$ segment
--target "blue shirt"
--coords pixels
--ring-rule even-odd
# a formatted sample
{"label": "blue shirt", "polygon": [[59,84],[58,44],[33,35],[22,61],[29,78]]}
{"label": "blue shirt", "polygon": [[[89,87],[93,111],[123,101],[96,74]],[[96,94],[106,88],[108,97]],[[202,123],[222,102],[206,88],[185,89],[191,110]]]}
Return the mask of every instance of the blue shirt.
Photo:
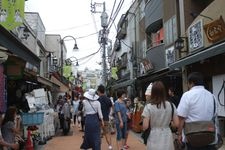
{"label": "blue shirt", "polygon": [[122,103],[117,100],[114,105],[115,118],[115,122],[118,123],[120,123],[118,115],[118,112],[120,112],[122,120],[124,121],[122,122],[127,122],[127,116],[126,112],[127,114],[127,109],[125,103],[124,102]]}

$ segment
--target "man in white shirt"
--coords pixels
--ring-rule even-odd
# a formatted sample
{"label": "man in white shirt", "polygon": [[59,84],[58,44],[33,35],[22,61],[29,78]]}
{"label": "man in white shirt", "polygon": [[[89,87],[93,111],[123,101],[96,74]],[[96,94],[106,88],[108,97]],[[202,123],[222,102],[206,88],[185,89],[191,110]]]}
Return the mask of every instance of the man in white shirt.
{"label": "man in white shirt", "polygon": [[[188,91],[183,94],[177,109],[178,114],[180,121],[180,125],[178,131],[178,139],[181,143],[181,139],[184,143],[185,142],[185,138],[183,133],[183,140],[182,137],[182,132],[185,122],[202,121],[206,121],[211,120],[214,114],[214,107],[215,103],[214,102],[214,98],[213,94],[204,88],[203,84],[203,78],[200,72],[192,72],[188,77],[188,87],[189,91]],[[216,150],[215,145],[208,145],[204,147],[200,148],[194,148],[187,144],[188,150]]]}

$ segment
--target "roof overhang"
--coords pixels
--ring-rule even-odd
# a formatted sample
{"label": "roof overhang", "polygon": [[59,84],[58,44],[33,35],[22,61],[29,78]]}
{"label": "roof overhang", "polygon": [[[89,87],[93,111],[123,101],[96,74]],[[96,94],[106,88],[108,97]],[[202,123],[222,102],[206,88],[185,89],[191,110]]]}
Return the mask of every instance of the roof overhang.
{"label": "roof overhang", "polygon": [[113,89],[124,88],[122,87],[131,86],[133,83],[134,85],[135,79],[130,79],[132,80],[127,80],[116,84],[111,87]]}
{"label": "roof overhang", "polygon": [[55,83],[48,79],[40,76],[37,76],[37,81],[41,83],[50,87],[56,86],[59,87],[61,86],[59,85],[56,83]]}
{"label": "roof overhang", "polygon": [[225,43],[224,41],[218,44],[214,45],[213,45],[202,50],[202,51],[189,55],[188,56],[181,59],[169,65],[169,68],[174,70],[174,69],[182,67],[199,61],[215,56],[220,54],[225,53]]}
{"label": "roof overhang", "polygon": [[40,68],[40,61],[41,61],[39,57],[37,56],[29,49],[16,37],[2,26],[0,24],[0,46],[2,46],[4,47],[10,51],[14,54],[26,61],[27,61],[38,68]]}

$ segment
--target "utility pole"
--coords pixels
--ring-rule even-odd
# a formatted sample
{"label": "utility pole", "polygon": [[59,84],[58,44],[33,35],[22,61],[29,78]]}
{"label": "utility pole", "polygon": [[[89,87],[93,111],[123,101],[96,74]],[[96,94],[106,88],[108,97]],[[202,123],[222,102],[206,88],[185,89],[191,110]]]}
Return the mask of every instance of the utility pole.
{"label": "utility pole", "polygon": [[103,11],[101,12],[101,25],[103,29],[101,31],[100,29],[99,36],[99,44],[101,44],[103,52],[102,53],[102,83],[105,87],[106,86],[107,80],[107,72],[106,55],[106,47],[108,39],[108,34],[107,30],[108,24],[108,14],[106,13],[105,2],[101,3],[97,3],[91,4],[91,9],[92,7],[91,12],[94,13],[100,13],[99,11],[96,11],[96,5],[103,5]]}

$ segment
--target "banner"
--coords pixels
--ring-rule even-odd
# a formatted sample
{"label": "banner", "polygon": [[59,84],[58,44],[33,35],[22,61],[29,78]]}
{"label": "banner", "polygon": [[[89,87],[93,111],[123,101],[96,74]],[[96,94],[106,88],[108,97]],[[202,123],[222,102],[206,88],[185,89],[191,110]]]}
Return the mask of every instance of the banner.
{"label": "banner", "polygon": [[72,66],[66,65],[64,66],[63,67],[63,76],[67,78],[71,76],[72,70]]}
{"label": "banner", "polygon": [[5,27],[5,28],[9,30],[13,30],[16,27],[22,24],[24,19],[24,10],[25,0],[0,0],[0,24]]}
{"label": "banner", "polygon": [[111,77],[116,80],[118,79],[117,72],[118,71],[117,67],[112,67],[111,72]]}

